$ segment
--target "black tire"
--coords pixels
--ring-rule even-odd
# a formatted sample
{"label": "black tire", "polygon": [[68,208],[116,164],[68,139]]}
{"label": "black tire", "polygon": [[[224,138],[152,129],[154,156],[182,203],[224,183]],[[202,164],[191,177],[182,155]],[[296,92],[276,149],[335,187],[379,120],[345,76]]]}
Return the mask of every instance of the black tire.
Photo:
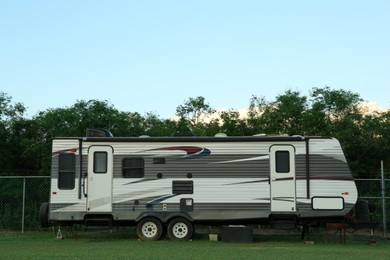
{"label": "black tire", "polygon": [[187,241],[191,239],[193,235],[194,231],[194,228],[191,222],[184,218],[175,218],[169,222],[167,233],[168,233],[168,237],[172,240],[179,241]]}
{"label": "black tire", "polygon": [[40,223],[41,227],[48,227],[49,225],[49,203],[47,202],[43,202],[40,207],[39,214]]}
{"label": "black tire", "polygon": [[152,241],[160,239],[162,235],[163,231],[163,226],[161,222],[156,218],[152,217],[148,217],[143,219],[137,224],[137,234],[140,239],[146,241]]}

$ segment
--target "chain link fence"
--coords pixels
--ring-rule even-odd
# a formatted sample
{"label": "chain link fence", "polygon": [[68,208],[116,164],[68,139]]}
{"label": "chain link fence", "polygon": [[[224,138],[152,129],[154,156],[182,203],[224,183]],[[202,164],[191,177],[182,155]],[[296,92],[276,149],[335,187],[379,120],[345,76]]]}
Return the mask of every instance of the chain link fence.
{"label": "chain link fence", "polygon": [[39,215],[40,204],[49,200],[50,184],[50,176],[0,176],[0,230],[21,230],[22,234],[26,230],[40,230]]}
{"label": "chain link fence", "polygon": [[[33,231],[41,229],[39,221],[39,210],[41,203],[49,201],[50,185],[50,180],[49,176],[23,176],[19,177],[15,176],[0,176],[0,230],[20,230],[23,232],[26,230]],[[363,199],[368,201],[373,209],[372,214],[373,219],[380,223],[380,229],[384,231],[384,237],[387,237],[387,226],[390,207],[390,203],[386,203],[390,198],[390,179],[358,179],[354,179],[358,189],[359,199]]]}
{"label": "chain link fence", "polygon": [[390,205],[390,179],[355,179],[355,183],[357,187],[359,199],[365,200],[369,202],[371,216],[373,221],[378,222],[380,230],[383,230],[383,236],[387,238],[387,229],[389,221]]}

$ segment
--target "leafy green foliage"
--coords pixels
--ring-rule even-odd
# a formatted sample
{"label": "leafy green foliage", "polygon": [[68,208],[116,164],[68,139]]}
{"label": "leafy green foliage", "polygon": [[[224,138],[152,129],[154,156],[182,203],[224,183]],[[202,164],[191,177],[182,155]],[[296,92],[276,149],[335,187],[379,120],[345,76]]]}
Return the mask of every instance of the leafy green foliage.
{"label": "leafy green foliage", "polygon": [[278,96],[272,101],[268,101],[264,98],[253,95],[249,101],[249,110],[245,117],[236,110],[217,112],[207,103],[204,97],[190,98],[176,108],[177,120],[171,119],[163,119],[152,113],[142,115],[137,112],[118,111],[109,101],[92,100],[86,101],[80,100],[70,107],[50,109],[40,112],[31,119],[26,118],[24,114],[26,109],[22,103],[13,103],[11,98],[7,94],[0,92],[0,166],[3,175],[18,174],[47,175],[50,168],[51,140],[55,137],[65,136],[69,137],[84,136],[87,128],[93,127],[109,129],[116,136],[130,136],[135,137],[143,135],[156,136],[170,136],[176,132],[192,132],[197,136],[213,136],[217,133],[222,132],[230,136],[241,136],[259,134],[278,134],[320,136],[331,136],[337,138],[341,143],[351,168],[355,175],[360,177],[364,176],[375,177],[379,173],[380,161],[385,159],[385,165],[390,165],[390,139],[387,135],[390,131],[390,112],[367,113],[361,106],[361,97],[356,93],[349,91],[333,89],[327,86],[323,88],[313,88],[308,97],[297,91],[288,90]]}
{"label": "leafy green foliage", "polygon": [[201,118],[209,115],[215,112],[215,110],[211,108],[209,104],[205,102],[205,98],[201,96],[199,96],[195,98],[189,98],[183,105],[179,105],[176,109],[176,114],[179,118],[185,122],[187,122],[190,129],[196,127],[199,122],[200,124]]}

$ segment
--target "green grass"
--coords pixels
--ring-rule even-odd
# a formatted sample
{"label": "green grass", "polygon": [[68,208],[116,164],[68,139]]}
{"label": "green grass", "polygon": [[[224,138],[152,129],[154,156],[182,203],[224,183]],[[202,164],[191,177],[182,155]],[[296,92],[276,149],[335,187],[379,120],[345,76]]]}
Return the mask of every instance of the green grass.
{"label": "green grass", "polygon": [[339,244],[338,236],[333,236],[331,241],[326,243],[324,234],[317,234],[311,238],[314,244],[307,244],[299,238],[298,234],[276,234],[256,235],[254,243],[232,243],[208,241],[207,234],[196,234],[194,240],[186,242],[177,242],[166,240],[146,242],[137,240],[132,229],[128,233],[120,232],[109,233],[105,232],[95,232],[84,234],[80,232],[74,233],[67,231],[63,232],[64,240],[57,240],[55,234],[51,232],[33,233],[0,232],[0,259],[373,259],[390,259],[390,241],[378,238],[376,245],[367,245],[368,237],[347,234],[347,245]]}

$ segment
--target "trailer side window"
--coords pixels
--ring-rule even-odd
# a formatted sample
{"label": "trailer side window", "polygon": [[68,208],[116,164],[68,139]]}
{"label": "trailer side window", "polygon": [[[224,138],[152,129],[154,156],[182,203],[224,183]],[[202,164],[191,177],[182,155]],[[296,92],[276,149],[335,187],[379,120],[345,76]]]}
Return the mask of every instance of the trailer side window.
{"label": "trailer side window", "polygon": [[108,156],[107,152],[94,152],[94,159],[93,172],[99,174],[103,174],[107,173]]}
{"label": "trailer side window", "polygon": [[290,155],[289,151],[276,151],[276,157],[275,155],[276,161],[276,172],[279,173],[289,173],[290,171]]}
{"label": "trailer side window", "polygon": [[124,158],[122,162],[122,176],[125,178],[140,178],[144,177],[144,159],[140,157],[134,157],[132,158]]}
{"label": "trailer side window", "polygon": [[58,188],[61,189],[66,190],[70,190],[74,189],[75,185],[75,176],[76,162],[76,158],[75,154],[71,153],[65,153],[63,154],[59,154],[59,158],[58,175],[59,173],[58,182]]}

